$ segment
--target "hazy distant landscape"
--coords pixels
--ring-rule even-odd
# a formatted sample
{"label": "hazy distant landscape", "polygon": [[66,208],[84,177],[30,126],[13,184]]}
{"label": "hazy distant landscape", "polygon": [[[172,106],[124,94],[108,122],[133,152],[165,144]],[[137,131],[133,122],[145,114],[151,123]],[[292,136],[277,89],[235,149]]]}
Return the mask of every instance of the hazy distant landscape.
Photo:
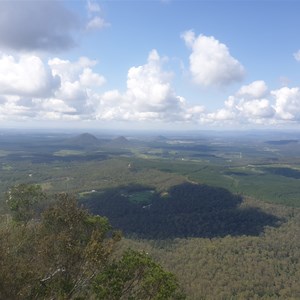
{"label": "hazy distant landscape", "polygon": [[273,299],[296,299],[300,294],[298,282],[300,278],[299,268],[300,176],[300,135],[296,132],[204,132],[153,134],[136,134],[120,135],[116,132],[112,133],[20,133],[1,130],[0,134],[1,192],[1,214],[8,212],[3,195],[11,186],[22,183],[40,185],[47,194],[67,192],[76,196],[81,204],[92,213],[107,217],[114,227],[122,230],[125,238],[122,242],[122,246],[146,251],[165,267],[176,274],[189,299],[227,299],[235,295],[237,299],[254,298]]}
{"label": "hazy distant landscape", "polygon": [[[300,176],[300,134],[291,132],[249,132],[245,133],[223,132],[209,132],[185,134],[153,135],[136,135],[120,136],[116,133],[99,136],[87,133],[78,134],[74,133],[65,134],[61,133],[12,133],[3,131],[0,136],[1,143],[0,158],[2,171],[1,186],[2,191],[12,184],[19,182],[38,183],[44,186],[48,191],[68,191],[82,193],[86,191],[132,184],[143,184],[161,191],[172,186],[171,181],[178,182],[192,182],[226,188],[231,192],[250,197],[270,203],[275,203],[296,207],[300,206],[300,191],[298,187]],[[159,180],[155,174],[151,179],[152,172],[170,180]]]}

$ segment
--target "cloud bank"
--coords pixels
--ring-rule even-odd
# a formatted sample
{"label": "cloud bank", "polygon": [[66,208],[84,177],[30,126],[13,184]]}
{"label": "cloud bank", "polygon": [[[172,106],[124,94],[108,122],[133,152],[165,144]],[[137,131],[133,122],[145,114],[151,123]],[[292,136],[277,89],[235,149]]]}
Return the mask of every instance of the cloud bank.
{"label": "cloud bank", "polygon": [[170,124],[176,124],[187,123],[201,126],[203,124],[217,126],[225,126],[291,124],[300,123],[300,88],[296,87],[291,88],[287,87],[271,90],[263,80],[258,80],[242,86],[232,95],[225,99],[223,107],[210,112],[202,103],[193,106],[182,96],[177,94],[172,84],[173,74],[165,70],[164,66],[167,62],[167,58],[162,58],[154,48],[149,54],[145,64],[129,68],[127,75],[127,82],[125,91],[116,90],[107,90],[99,93],[99,88],[104,89],[106,81],[104,76],[94,71],[98,63],[84,56],[75,61],[63,60],[57,57],[44,61],[36,55],[26,54],[16,56],[1,54],[0,59],[0,120],[5,121],[13,120],[58,121],[107,121],[164,122]]}
{"label": "cloud bank", "polygon": [[300,123],[300,90],[297,86],[292,88],[284,87],[273,90],[269,90],[265,82],[260,80],[252,82],[248,85],[243,86],[233,95],[228,98],[224,103],[224,107],[212,113],[207,114],[206,122],[224,124],[234,124],[238,125],[243,124],[274,125],[288,125]]}

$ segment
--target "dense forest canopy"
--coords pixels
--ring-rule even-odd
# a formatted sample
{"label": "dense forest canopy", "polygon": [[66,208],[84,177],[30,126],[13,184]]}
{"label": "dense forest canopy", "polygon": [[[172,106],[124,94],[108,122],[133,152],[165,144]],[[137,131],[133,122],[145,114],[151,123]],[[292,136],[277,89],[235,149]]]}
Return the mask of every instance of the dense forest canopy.
{"label": "dense forest canopy", "polygon": [[[229,235],[235,236],[240,235],[258,235],[262,233],[265,226],[277,226],[280,222],[279,218],[271,214],[265,213],[257,208],[241,208],[242,197],[235,195],[224,189],[191,183],[185,183],[171,187],[167,192],[157,193],[142,186],[131,186],[109,189],[100,193],[92,193],[85,196],[81,201],[86,206],[94,213],[107,216],[115,227],[122,229],[127,236],[134,235],[140,238],[161,239],[183,237],[223,237]],[[134,201],[134,197],[138,192],[140,201]],[[147,197],[142,198],[143,192]]]}

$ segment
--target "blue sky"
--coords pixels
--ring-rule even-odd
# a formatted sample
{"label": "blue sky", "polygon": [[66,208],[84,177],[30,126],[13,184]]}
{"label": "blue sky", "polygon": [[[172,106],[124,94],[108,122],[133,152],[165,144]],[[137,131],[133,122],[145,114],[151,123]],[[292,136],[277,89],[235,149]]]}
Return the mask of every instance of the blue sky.
{"label": "blue sky", "polygon": [[174,0],[154,1],[114,1],[78,0],[68,1],[36,0],[1,0],[0,5],[0,123],[2,127],[98,128],[179,129],[244,129],[289,128],[298,129],[300,120],[300,19],[300,1],[178,1]]}

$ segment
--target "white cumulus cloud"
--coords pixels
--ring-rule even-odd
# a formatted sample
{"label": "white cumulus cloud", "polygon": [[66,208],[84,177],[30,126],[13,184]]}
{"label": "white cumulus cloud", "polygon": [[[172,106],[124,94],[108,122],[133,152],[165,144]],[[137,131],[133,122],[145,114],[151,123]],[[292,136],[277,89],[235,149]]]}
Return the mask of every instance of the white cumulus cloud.
{"label": "white cumulus cloud", "polygon": [[222,108],[216,111],[217,112],[208,113],[206,117],[208,120],[213,122],[217,121],[226,121],[233,120],[236,118],[236,114],[233,110],[225,109],[227,108]]}
{"label": "white cumulus cloud", "polygon": [[77,111],[73,108],[68,106],[63,100],[52,98],[48,99],[45,99],[47,100],[41,102],[41,107],[46,111],[56,112],[63,113],[74,113]]}
{"label": "white cumulus cloud", "polygon": [[163,70],[162,66],[164,59],[161,58],[156,50],[151,50],[146,64],[136,67],[131,67],[128,72],[127,79],[127,90],[123,93],[116,90],[106,92],[98,100],[98,108],[96,114],[96,119],[119,120],[133,120],[137,121],[154,120],[162,120],[166,121],[175,120],[184,120],[186,112],[186,102],[184,98],[176,95],[171,86],[171,82],[172,74]]}
{"label": "white cumulus cloud", "polygon": [[30,96],[48,96],[52,94],[54,90],[60,86],[60,79],[57,75],[52,75],[50,68],[44,64],[39,57],[32,55],[21,55],[20,58],[16,58],[10,55],[3,55],[0,56],[0,94]]}
{"label": "white cumulus cloud", "polygon": [[271,99],[265,98],[270,95],[270,93],[267,86],[265,82],[260,80],[261,81],[255,81],[247,85],[242,86],[234,95],[228,97],[228,98],[224,103],[224,107],[217,110],[218,111],[212,112],[207,114],[207,118],[210,122],[214,123],[223,122],[228,122],[232,125],[233,124],[239,125],[240,124],[269,124],[273,122],[275,115],[275,109]]}
{"label": "white cumulus cloud", "polygon": [[64,81],[73,81],[77,80],[79,75],[81,74],[83,69],[87,68],[91,68],[95,66],[98,62],[90,59],[86,57],[80,57],[77,61],[73,62],[72,62],[68,60],[63,60],[59,58],[55,57],[57,58],[49,59],[48,63],[54,75],[59,75],[62,79]]}
{"label": "white cumulus cloud", "polygon": [[238,91],[237,94],[240,98],[252,99],[255,98],[260,98],[264,97],[267,93],[268,92],[268,88],[265,82],[261,80],[259,80],[251,83],[252,84],[242,86]]}
{"label": "white cumulus cloud", "polygon": [[272,91],[271,93],[274,97],[276,102],[275,105],[276,114],[277,118],[285,120],[296,121],[300,121],[300,89],[297,87],[292,88],[284,87],[283,88],[276,90]]}
{"label": "white cumulus cloud", "polygon": [[192,52],[189,58],[190,64],[190,71],[195,83],[204,86],[225,86],[237,81],[239,81],[243,79],[245,72],[244,68],[239,61],[232,57],[227,46],[211,36],[200,35],[196,37],[194,31],[190,30],[183,33],[182,37],[188,47],[191,48]]}
{"label": "white cumulus cloud", "polygon": [[237,107],[243,117],[246,118],[254,119],[269,118],[273,117],[275,112],[268,99],[254,99],[245,102],[241,102]]}
{"label": "white cumulus cloud", "polygon": [[[61,81],[61,85],[59,89],[58,88],[55,94],[55,97],[65,102],[66,107],[70,107],[74,109],[78,115],[84,115],[88,113],[91,108],[90,105],[89,94],[92,93],[92,88],[98,87],[103,85],[106,81],[103,75],[94,72],[92,68],[97,64],[97,61],[91,60],[86,57],[81,57],[78,61],[72,62],[68,60],[63,60],[56,58],[51,59],[48,63],[51,69],[53,74],[59,77]],[[65,111],[69,113],[71,111]]]}
{"label": "white cumulus cloud", "polygon": [[84,86],[89,87],[98,86],[102,86],[106,81],[106,79],[101,75],[93,72],[91,68],[84,68],[82,73],[79,77],[80,83]]}
{"label": "white cumulus cloud", "polygon": [[48,63],[43,61],[39,57],[29,54],[23,54],[18,57],[2,54],[0,57],[0,119],[5,120],[9,119],[13,120],[26,119],[69,120],[90,119],[92,108],[90,98],[93,89],[103,85],[106,79],[100,74],[92,71],[97,62],[83,57],[74,62],[57,58],[50,59]]}

